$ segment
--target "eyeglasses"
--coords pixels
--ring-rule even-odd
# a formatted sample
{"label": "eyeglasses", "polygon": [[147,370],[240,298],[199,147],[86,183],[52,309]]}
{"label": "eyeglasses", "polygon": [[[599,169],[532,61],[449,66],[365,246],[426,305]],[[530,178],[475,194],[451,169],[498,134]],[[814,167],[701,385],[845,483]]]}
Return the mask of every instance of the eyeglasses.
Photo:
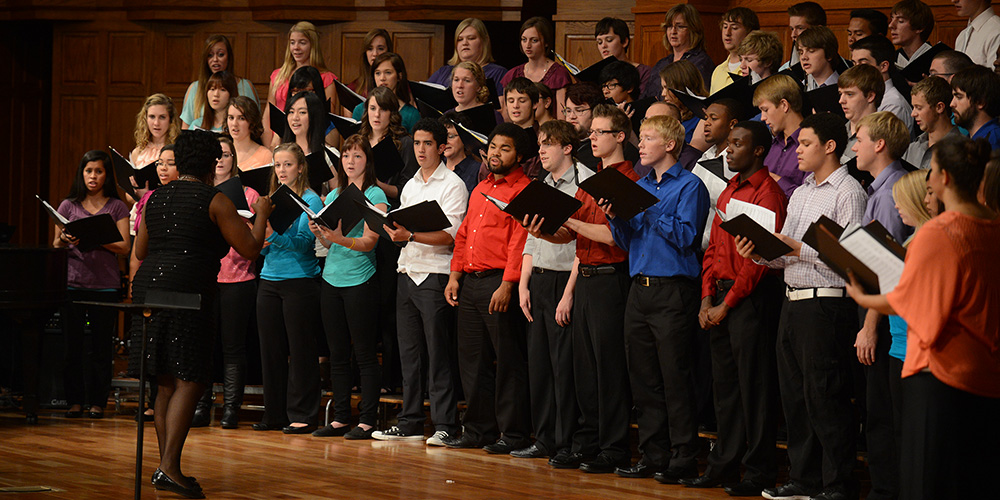
{"label": "eyeglasses", "polygon": [[562,110],[564,115],[568,116],[573,115],[573,116],[580,115],[587,112],[591,110],[591,107],[580,107],[574,108],[564,107]]}
{"label": "eyeglasses", "polygon": [[172,161],[166,162],[162,160],[157,160],[155,163],[157,167],[164,166],[168,166],[172,167],[176,165],[175,161]]}
{"label": "eyeglasses", "polygon": [[616,87],[620,87],[621,85],[617,82],[609,82],[602,85],[602,90],[609,90],[609,91],[615,88]]}
{"label": "eyeglasses", "polygon": [[230,153],[223,152],[220,159],[229,159],[233,157],[234,156]]}
{"label": "eyeglasses", "polygon": [[608,134],[615,134],[620,131],[612,130],[592,129],[588,131],[588,136],[595,136],[599,137]]}

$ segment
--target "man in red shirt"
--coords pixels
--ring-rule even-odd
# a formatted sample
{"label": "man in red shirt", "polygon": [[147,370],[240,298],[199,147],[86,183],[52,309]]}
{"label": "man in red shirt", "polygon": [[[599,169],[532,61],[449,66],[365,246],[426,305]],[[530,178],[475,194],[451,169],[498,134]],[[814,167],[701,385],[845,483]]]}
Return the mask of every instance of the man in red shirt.
{"label": "man in red shirt", "polygon": [[[685,486],[703,488],[729,484],[725,490],[732,496],[759,496],[764,488],[773,486],[776,480],[775,433],[777,389],[775,346],[781,299],[781,281],[768,269],[740,256],[736,251],[733,237],[719,227],[723,220],[716,214],[712,220],[711,238],[703,260],[700,325],[710,333],[714,400],[719,435],[716,445],[708,457],[708,466],[701,477],[681,481]],[[729,215],[735,214],[737,200],[768,209],[775,213],[775,231],[779,231],[785,220],[787,200],[782,189],[769,174],[764,162],[772,143],[767,126],[760,122],[744,121],[736,124],[731,131],[727,151],[728,168],[737,174],[730,180],[718,199],[717,209]],[[746,469],[742,482],[738,482],[741,460]]]}
{"label": "man in red shirt", "polygon": [[531,427],[527,378],[526,339],[523,317],[517,309],[517,293],[523,249],[527,234],[519,223],[485,197],[509,203],[530,181],[519,165],[534,140],[522,129],[510,123],[502,123],[495,128],[490,137],[486,163],[489,173],[470,194],[468,211],[456,235],[449,281],[444,292],[449,305],[458,306],[458,350],[460,375],[468,407],[463,419],[464,433],[460,438],[453,437],[443,441],[450,448],[482,448],[490,454],[505,454],[530,446]]}
{"label": "man in red shirt", "polygon": [[[630,462],[629,427],[629,383],[624,344],[624,316],[625,302],[631,282],[628,272],[627,252],[615,246],[606,217],[592,196],[580,188],[574,196],[583,204],[555,235],[544,238],[557,243],[575,240],[578,269],[572,318],[573,330],[573,360],[577,399],[582,415],[582,424],[573,437],[571,450],[561,450],[548,461],[554,468],[578,468],[589,473],[610,473]],[[634,181],[639,178],[632,168],[632,163],[624,158],[623,148],[631,131],[631,124],[624,112],[608,104],[600,104],[594,107],[588,136],[594,157],[598,159],[597,170],[615,168]]]}

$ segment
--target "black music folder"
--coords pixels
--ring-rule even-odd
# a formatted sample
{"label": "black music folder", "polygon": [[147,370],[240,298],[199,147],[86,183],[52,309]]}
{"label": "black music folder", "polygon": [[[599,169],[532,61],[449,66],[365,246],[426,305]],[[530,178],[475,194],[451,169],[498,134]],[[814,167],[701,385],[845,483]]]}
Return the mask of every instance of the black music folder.
{"label": "black music folder", "polygon": [[334,83],[337,95],[341,105],[345,108],[353,112],[354,108],[365,101],[365,97],[352,90],[346,85],[335,78]]}
{"label": "black music folder", "polygon": [[626,104],[626,113],[632,113],[630,120],[633,130],[634,135],[638,136],[640,129],[642,123],[645,119],[646,112],[650,106],[652,104],[658,100],[654,97],[646,97]]}
{"label": "black music folder", "polygon": [[128,159],[124,157],[110,145],[112,164],[114,172],[113,174],[118,185],[136,201],[139,201],[140,197],[136,195],[135,188],[131,183],[131,179],[135,180],[136,185],[140,188],[154,189],[160,186],[159,178],[156,171],[156,160],[150,163],[139,167],[132,164]]}
{"label": "black music folder", "polygon": [[452,225],[436,200],[428,200],[406,207],[399,208],[388,213],[377,208],[368,199],[362,201],[354,200],[364,219],[370,228],[386,239],[392,241],[385,231],[383,225],[392,227],[397,224],[412,232],[431,232],[443,230],[448,228]]}
{"label": "black music folder", "polygon": [[274,204],[274,208],[269,217],[268,220],[273,230],[282,235],[297,219],[302,212],[301,206],[297,203],[295,199],[301,202],[301,198],[290,189],[287,185],[281,184],[271,195],[271,200]]}
{"label": "black music folder", "polygon": [[821,260],[846,281],[850,281],[849,272],[853,273],[868,294],[885,294],[892,290],[898,282],[903,270],[905,258],[905,250],[878,221],[874,221],[866,226],[853,225],[842,230],[838,236],[835,231],[838,225],[831,230],[828,224],[822,224],[818,222],[809,227],[815,242],[815,247]]}
{"label": "black music folder", "polygon": [[540,230],[546,234],[554,234],[572,214],[576,212],[582,204],[579,200],[539,180],[531,182],[508,203],[506,203],[484,194],[488,199],[503,211],[511,215],[520,224],[527,215],[529,220],[536,215],[545,218]]}
{"label": "black music folder", "polygon": [[306,156],[308,167],[308,171],[309,185],[315,192],[320,193],[322,184],[334,177],[333,168],[334,162],[339,161],[339,153],[324,147],[324,150],[313,152]]}
{"label": "black music folder", "polygon": [[232,201],[239,215],[245,218],[250,219],[253,215],[247,202],[242,183],[239,177],[233,177],[216,186],[219,191]]}
{"label": "black music folder", "polygon": [[839,102],[840,96],[839,91],[839,87],[835,85],[828,85],[804,93],[804,109],[811,109],[813,113],[829,112],[837,116],[843,120],[846,119],[844,111]]}
{"label": "black music folder", "polygon": [[618,62],[617,58],[613,56],[609,56],[587,67],[576,72],[570,71],[578,82],[589,82],[599,86],[601,85],[600,76],[602,70],[613,62]]}
{"label": "black music folder", "polygon": [[272,103],[268,103],[269,113],[269,127],[279,138],[284,136],[284,133],[287,127],[287,118],[285,113]]}
{"label": "black music folder", "polygon": [[270,184],[273,168],[273,163],[252,169],[238,172],[239,177],[242,185],[249,187],[253,189],[262,196],[267,196],[270,192]]}
{"label": "black music folder", "polygon": [[578,184],[583,189],[597,201],[604,200],[611,203],[615,216],[628,220],[659,202],[658,198],[617,170],[612,168],[606,168]]}
{"label": "black music folder", "polygon": [[304,201],[293,191],[285,185],[281,185],[270,197],[275,206],[269,219],[272,227],[276,232],[282,233],[289,228],[304,211],[309,219],[332,230],[336,228],[338,222],[342,224],[342,231],[345,235],[353,229],[362,219],[360,211],[355,207],[353,200],[364,199],[359,189],[352,184],[348,185],[335,201],[325,206],[319,212],[313,212]]}
{"label": "black music folder", "polygon": [[484,154],[487,148],[489,139],[487,135],[477,132],[460,123],[455,123],[455,127],[466,149],[471,152],[478,158],[482,152]]}
{"label": "black music folder", "polygon": [[419,99],[434,108],[440,110],[448,110],[456,107],[457,103],[454,98],[450,88],[438,84],[422,81],[408,81],[410,90],[415,99]]}
{"label": "black music folder", "polygon": [[385,136],[372,150],[373,160],[375,168],[376,177],[379,181],[387,183],[404,168],[404,162],[397,147],[391,137]]}
{"label": "black music folder", "polygon": [[86,217],[72,221],[68,220],[46,201],[36,195],[37,199],[42,203],[47,213],[59,227],[63,228],[64,232],[79,240],[78,248],[82,251],[88,251],[103,245],[124,241],[112,216],[107,213]]}
{"label": "black music folder", "polygon": [[[935,56],[940,53],[951,48],[945,44],[940,42],[933,46],[926,52],[917,57],[916,59],[910,60],[906,67],[901,68],[899,72],[907,81],[915,83],[920,81],[928,75],[930,70],[930,66]],[[901,91],[904,89],[897,89]]]}
{"label": "black music folder", "polygon": [[422,118],[426,118],[437,119],[444,114],[443,112],[435,108],[421,99],[417,98],[415,100],[417,108]]}
{"label": "black music folder", "polygon": [[491,107],[484,104],[456,112],[461,115],[468,128],[485,136],[489,136],[498,123],[496,111]]}
{"label": "black music folder", "polygon": [[772,233],[745,214],[741,214],[722,223],[719,227],[734,236],[744,236],[753,242],[755,246],[754,253],[767,260],[773,260],[792,252],[791,248]]}
{"label": "black music folder", "polygon": [[352,118],[329,113],[329,119],[344,139],[356,134],[359,132],[362,124],[361,121],[355,120]]}
{"label": "black music folder", "polygon": [[736,118],[740,120],[747,120],[753,117],[757,110],[752,106],[753,94],[756,86],[751,84],[751,78],[731,74],[734,81],[716,92],[706,97],[698,96],[686,90],[670,89],[673,94],[696,116],[703,120],[707,118],[706,110],[712,104],[723,98],[732,98],[741,104]]}

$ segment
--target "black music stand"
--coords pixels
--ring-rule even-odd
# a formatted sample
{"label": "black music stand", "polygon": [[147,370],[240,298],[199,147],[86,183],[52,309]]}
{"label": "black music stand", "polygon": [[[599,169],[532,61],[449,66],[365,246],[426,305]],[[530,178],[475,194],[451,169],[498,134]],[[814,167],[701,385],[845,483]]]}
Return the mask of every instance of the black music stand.
{"label": "black music stand", "polygon": [[[201,306],[201,294],[151,289],[147,291],[145,303],[115,303],[84,301],[77,301],[73,303],[87,305],[113,307],[126,311],[140,311],[144,318],[140,346],[139,379],[139,390],[140,412],[142,403],[145,397],[145,381],[146,377],[145,366],[146,344],[147,335],[146,328],[154,313],[163,310],[199,310]],[[141,496],[142,474],[142,455],[145,419],[140,416],[137,420],[137,435],[134,494],[135,500],[139,500]]]}

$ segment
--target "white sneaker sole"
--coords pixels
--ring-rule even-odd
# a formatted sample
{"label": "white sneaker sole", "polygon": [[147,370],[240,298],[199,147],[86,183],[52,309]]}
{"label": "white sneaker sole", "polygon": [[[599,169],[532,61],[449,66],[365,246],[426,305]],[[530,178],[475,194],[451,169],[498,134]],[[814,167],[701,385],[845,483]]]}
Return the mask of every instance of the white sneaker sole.
{"label": "white sneaker sole", "polygon": [[393,435],[388,435],[383,433],[379,431],[375,431],[372,435],[373,439],[384,441],[415,441],[424,439],[424,435],[409,435],[405,436]]}
{"label": "white sneaker sole", "polygon": [[810,500],[812,496],[806,495],[802,495],[780,496],[772,496],[765,492],[762,492],[762,497],[766,499],[773,500]]}

